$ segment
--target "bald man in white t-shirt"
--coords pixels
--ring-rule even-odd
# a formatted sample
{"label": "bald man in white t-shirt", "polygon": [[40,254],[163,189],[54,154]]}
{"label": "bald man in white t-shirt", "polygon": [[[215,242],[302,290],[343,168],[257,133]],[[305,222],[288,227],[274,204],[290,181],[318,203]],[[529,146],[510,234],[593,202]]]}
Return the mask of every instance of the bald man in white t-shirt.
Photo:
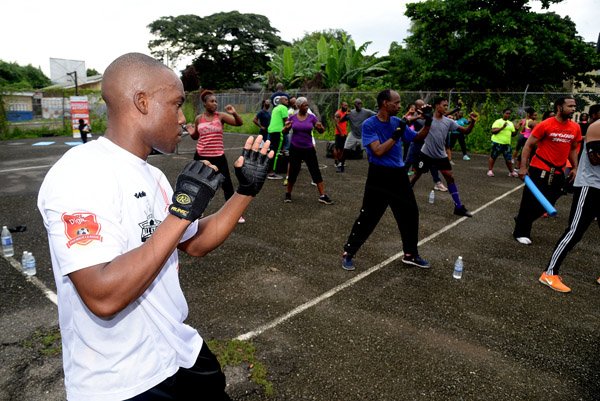
{"label": "bald man in white t-shirt", "polygon": [[[191,161],[179,176],[174,191],[163,173],[146,162],[152,148],[164,153],[173,153],[182,135],[184,93],[182,83],[171,70],[151,57],[135,52],[118,57],[106,70],[103,79],[102,94],[107,106],[108,123],[105,136],[69,151],[49,171],[39,192],[38,205],[47,230],[57,291],[67,397],[70,401],[175,399],[226,400],[225,379],[218,362],[195,329],[185,324],[188,308],[179,283],[178,249],[192,256],[203,256],[220,245],[234,229],[241,215],[260,189],[267,173],[268,143],[259,151],[260,137],[247,139],[243,153],[234,164],[240,187],[217,213],[198,220],[219,187],[222,177],[211,165],[198,161]],[[171,398],[157,398],[159,394]]]}

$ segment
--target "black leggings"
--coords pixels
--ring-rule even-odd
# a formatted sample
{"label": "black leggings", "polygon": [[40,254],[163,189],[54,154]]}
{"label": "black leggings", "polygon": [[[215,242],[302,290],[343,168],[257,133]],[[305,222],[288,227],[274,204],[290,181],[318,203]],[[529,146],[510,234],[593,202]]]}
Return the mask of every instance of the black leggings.
{"label": "black leggings", "polygon": [[181,368],[172,376],[166,379],[154,387],[128,400],[131,401],[230,401],[230,398],[225,391],[226,380],[225,376],[217,359],[204,342],[194,366],[188,369]]}
{"label": "black leggings", "polygon": [[217,167],[219,172],[223,175],[225,179],[222,184],[224,195],[226,201],[233,196],[234,192],[233,186],[227,160],[224,154],[220,156],[214,157],[207,157],[198,155],[198,153],[195,153],[194,160],[205,160]]}
{"label": "black leggings", "polygon": [[321,173],[319,169],[318,161],[315,147],[309,148],[298,148],[291,145],[289,152],[289,172],[288,181],[293,184],[295,183],[299,174],[301,167],[301,163],[303,160],[306,164],[312,179],[315,184],[319,184],[323,181]]}
{"label": "black leggings", "polygon": [[399,230],[402,241],[403,250],[405,254],[418,255],[417,245],[418,239],[419,211],[414,194],[409,182],[405,168],[393,168],[380,166],[370,163],[365,188],[362,207],[360,213],[353,226],[347,241],[343,249],[351,255],[355,255],[374,230],[388,206],[391,208]]}

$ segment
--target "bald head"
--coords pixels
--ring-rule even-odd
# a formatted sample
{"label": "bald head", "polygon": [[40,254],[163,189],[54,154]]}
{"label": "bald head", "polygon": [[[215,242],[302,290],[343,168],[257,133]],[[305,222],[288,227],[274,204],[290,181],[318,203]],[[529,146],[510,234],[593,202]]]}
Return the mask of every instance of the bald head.
{"label": "bald head", "polygon": [[172,71],[160,62],[146,55],[138,53],[129,53],[118,58],[109,65],[104,74],[102,88],[102,96],[107,106],[107,125],[105,137],[144,160],[153,148],[165,153],[171,153],[180,139],[181,125],[185,123],[185,117],[182,111],[185,95],[182,82]]}
{"label": "bald head", "polygon": [[161,80],[162,74],[169,73],[173,74],[171,70],[159,61],[149,56],[139,53],[127,53],[114,60],[107,68],[103,76],[102,87],[102,96],[109,109],[116,107],[122,108],[124,102],[130,102],[135,92],[140,91],[152,91],[161,84]]}

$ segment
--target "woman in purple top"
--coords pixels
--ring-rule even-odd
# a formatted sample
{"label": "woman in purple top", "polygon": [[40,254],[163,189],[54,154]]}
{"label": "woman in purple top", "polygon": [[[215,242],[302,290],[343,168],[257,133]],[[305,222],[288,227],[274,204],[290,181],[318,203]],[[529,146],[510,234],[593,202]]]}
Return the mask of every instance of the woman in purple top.
{"label": "woman in purple top", "polygon": [[284,202],[291,203],[291,194],[301,168],[301,162],[304,161],[308,167],[312,180],[316,184],[319,194],[319,202],[329,205],[333,203],[324,190],[324,183],[319,168],[316,151],[313,142],[312,133],[313,127],[320,133],[324,133],[324,128],[321,122],[312,114],[308,114],[308,100],[304,97],[297,97],[296,103],[299,112],[287,118],[283,132],[286,135],[292,129],[291,145],[289,151],[289,174],[287,187]]}

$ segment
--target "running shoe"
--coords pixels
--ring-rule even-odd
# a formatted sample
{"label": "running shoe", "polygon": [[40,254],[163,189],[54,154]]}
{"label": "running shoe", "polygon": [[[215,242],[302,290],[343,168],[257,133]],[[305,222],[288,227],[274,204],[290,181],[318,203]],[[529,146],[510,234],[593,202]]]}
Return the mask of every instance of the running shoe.
{"label": "running shoe", "polygon": [[413,265],[422,268],[430,268],[430,266],[429,262],[423,259],[418,255],[404,255],[402,261],[404,264]]}
{"label": "running shoe", "polygon": [[323,194],[325,195],[321,195],[318,200],[319,200],[319,202],[324,204],[329,205],[333,204],[333,201],[327,196],[329,195]]}
{"label": "running shoe", "polygon": [[464,155],[463,158],[464,161],[469,161],[471,160],[470,156],[466,155]]}
{"label": "running shoe", "polygon": [[487,175],[489,177],[493,177],[495,176],[492,170],[488,170]]}
{"label": "running shoe", "polygon": [[450,164],[453,166],[457,164],[452,160],[450,160]]}
{"label": "running shoe", "polygon": [[530,245],[532,242],[530,238],[526,237],[515,237],[515,240],[520,243],[526,245]]}
{"label": "running shoe", "polygon": [[342,256],[342,267],[344,270],[351,271],[355,269],[352,259],[352,255],[351,257],[347,252],[344,252]]}
{"label": "running shoe", "polygon": [[448,188],[444,186],[444,184],[440,181],[436,183],[433,189],[439,191],[444,192],[448,191]]}
{"label": "running shoe", "polygon": [[288,184],[288,177],[286,177],[283,181],[283,186],[287,186]]}
{"label": "running shoe", "polygon": [[292,202],[291,193],[287,193],[287,191],[285,194],[284,203],[290,203]]}
{"label": "running shoe", "polygon": [[246,221],[244,217],[242,216],[241,216],[238,221],[238,224],[244,224]]}
{"label": "running shoe", "polygon": [[455,207],[454,212],[455,215],[467,217],[472,217],[472,214],[466,209],[464,205],[460,207]]}
{"label": "running shoe", "polygon": [[513,171],[509,173],[508,174],[509,177],[514,177],[514,178],[518,177],[518,173],[515,171]]}
{"label": "running shoe", "polygon": [[540,282],[545,285],[558,292],[566,293],[571,292],[571,289],[564,284],[561,279],[560,275],[550,275],[545,272],[543,272],[539,279]]}
{"label": "running shoe", "polygon": [[270,173],[269,175],[268,173],[267,179],[272,180],[278,180],[283,179],[283,177],[274,173]]}
{"label": "running shoe", "polygon": [[317,186],[317,184],[313,181],[311,181],[311,185],[313,186]]}
{"label": "running shoe", "polygon": [[596,281],[600,286],[600,276]]}

